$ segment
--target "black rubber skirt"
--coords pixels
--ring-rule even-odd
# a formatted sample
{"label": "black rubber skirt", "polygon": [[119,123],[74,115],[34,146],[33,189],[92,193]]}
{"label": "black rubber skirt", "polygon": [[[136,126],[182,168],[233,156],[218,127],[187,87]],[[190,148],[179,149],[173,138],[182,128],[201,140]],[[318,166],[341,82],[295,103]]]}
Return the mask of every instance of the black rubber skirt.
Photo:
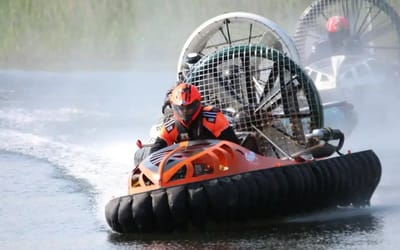
{"label": "black rubber skirt", "polygon": [[206,230],[211,225],[223,228],[234,223],[242,223],[253,220],[265,220],[297,214],[302,214],[318,210],[343,206],[350,206],[361,207],[370,205],[370,200],[381,178],[381,165],[377,156],[373,151],[369,150],[327,159],[257,171],[216,179],[167,188],[133,195],[124,196],[113,199],[106,205],[105,214],[108,225],[115,231],[121,233],[136,233],[186,231],[190,229]]}

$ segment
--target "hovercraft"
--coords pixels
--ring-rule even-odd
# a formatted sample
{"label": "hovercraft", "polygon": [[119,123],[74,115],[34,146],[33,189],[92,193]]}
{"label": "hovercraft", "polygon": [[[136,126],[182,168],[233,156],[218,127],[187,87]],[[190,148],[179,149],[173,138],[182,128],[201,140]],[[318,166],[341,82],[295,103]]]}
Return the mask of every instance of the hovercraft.
{"label": "hovercraft", "polygon": [[[267,222],[287,216],[343,206],[361,207],[370,205],[370,200],[380,180],[381,168],[379,159],[372,150],[342,154],[340,151],[344,143],[344,134],[338,129],[324,128],[323,107],[317,90],[312,80],[289,55],[287,48],[291,40],[281,38],[282,33],[270,28],[270,23],[261,18],[253,18],[253,14],[245,13],[239,16],[228,14],[216,18],[206,26],[200,27],[208,32],[194,32],[204,37],[191,36],[180,55],[184,57],[178,62],[179,79],[197,86],[203,97],[203,105],[215,105],[226,115],[241,141],[240,145],[228,141],[210,140],[187,141],[175,144],[148,155],[132,171],[128,180],[128,195],[114,198],[106,204],[105,213],[106,221],[113,230],[120,233],[166,232],[228,228],[234,225],[246,226],[259,221]],[[243,27],[242,22],[249,23],[250,32],[234,32],[235,26]],[[169,115],[168,109],[161,120],[167,119]],[[256,29],[257,25],[268,27]],[[274,38],[266,41],[265,36]]]}
{"label": "hovercraft", "polygon": [[[298,19],[295,30],[294,39],[299,55],[300,63],[313,80],[320,94],[324,105],[326,117],[326,124],[334,127],[341,126],[341,130],[348,136],[357,126],[360,109],[365,104],[360,102],[367,93],[387,92],[387,90],[395,88],[400,70],[400,16],[387,0],[315,0],[307,7]],[[329,18],[344,18],[348,33],[341,37],[335,36],[341,34],[328,34],[327,25]],[[331,45],[336,42],[341,44],[334,48],[320,45]],[[332,39],[328,41],[330,35]]]}

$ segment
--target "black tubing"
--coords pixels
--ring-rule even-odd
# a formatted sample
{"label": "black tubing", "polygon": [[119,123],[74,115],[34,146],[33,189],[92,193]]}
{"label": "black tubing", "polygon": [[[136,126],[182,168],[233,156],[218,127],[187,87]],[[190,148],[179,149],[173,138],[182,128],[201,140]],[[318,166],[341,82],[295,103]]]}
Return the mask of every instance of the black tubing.
{"label": "black tubing", "polygon": [[169,206],[168,205],[168,198],[167,194],[164,189],[160,190],[157,190],[151,193],[153,207],[153,211],[155,218],[156,224],[160,231],[163,232],[168,232],[173,230],[173,226],[172,224],[173,222]]}
{"label": "black tubing", "polygon": [[219,179],[219,183],[224,191],[224,195],[226,196],[226,210],[224,216],[223,214],[224,219],[228,221],[236,219],[235,218],[236,213],[237,215],[237,211],[239,200],[239,192],[237,188],[231,178],[226,177],[224,178]]}
{"label": "black tubing", "polygon": [[340,206],[352,205],[358,207],[367,206],[380,180],[381,174],[381,166],[378,158],[373,151],[369,150],[327,159],[245,173],[227,177],[152,191],[138,194],[119,197],[111,200],[105,207],[105,215],[108,225],[115,231],[121,233],[171,232],[175,231],[204,230],[212,226],[224,228],[235,222],[241,226],[253,220],[264,219],[273,219],[277,217],[313,211]]}
{"label": "black tubing", "polygon": [[237,188],[239,197],[237,207],[237,214],[235,215],[235,219],[241,221],[241,220],[245,220],[249,217],[247,211],[250,211],[249,202],[250,204],[250,196],[248,195],[250,191],[248,186],[243,177],[243,175],[237,175],[231,177],[236,188]]}
{"label": "black tubing", "polygon": [[188,195],[188,215],[190,219],[193,226],[201,230],[205,228],[206,224],[206,220],[205,219],[207,216],[208,207],[206,194],[204,190],[204,185],[201,184],[203,183],[192,183],[187,185]]}
{"label": "black tubing", "polygon": [[131,211],[132,203],[133,201],[132,196],[126,196],[120,199],[119,207],[118,220],[120,222],[122,231],[126,232],[138,230],[132,214]]}

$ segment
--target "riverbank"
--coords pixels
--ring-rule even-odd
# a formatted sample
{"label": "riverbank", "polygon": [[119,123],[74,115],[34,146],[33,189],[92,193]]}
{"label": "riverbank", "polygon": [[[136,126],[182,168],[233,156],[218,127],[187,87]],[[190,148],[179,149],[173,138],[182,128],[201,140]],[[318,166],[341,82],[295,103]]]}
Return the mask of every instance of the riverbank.
{"label": "riverbank", "polygon": [[266,17],[278,23],[284,29],[291,32],[298,17],[311,1],[288,0],[284,2],[278,1],[254,1],[250,3],[243,0],[220,0],[217,4],[212,0],[185,2],[181,0],[162,1],[164,0],[138,1],[123,0],[117,1],[98,1],[92,0],[84,1],[74,0],[66,2],[61,0],[47,1],[21,0],[0,2],[0,27],[2,39],[0,39],[0,68],[7,69],[61,70],[83,70],[119,69],[126,70],[133,66],[138,67],[146,63],[156,64],[165,67],[174,68],[178,58],[180,50],[193,30],[209,18],[231,11],[243,11],[252,12]]}

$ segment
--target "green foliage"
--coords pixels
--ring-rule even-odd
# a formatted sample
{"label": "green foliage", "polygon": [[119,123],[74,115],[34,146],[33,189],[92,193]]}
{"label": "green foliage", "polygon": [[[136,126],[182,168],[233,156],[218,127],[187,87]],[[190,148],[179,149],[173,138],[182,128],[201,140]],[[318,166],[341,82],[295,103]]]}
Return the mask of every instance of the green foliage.
{"label": "green foliage", "polygon": [[[178,59],[179,52],[184,43],[193,30],[206,20],[220,14],[233,11],[245,11],[255,13],[266,17],[276,22],[290,34],[293,34],[297,19],[305,8],[313,1],[308,0],[175,0],[25,0],[0,0],[0,67],[49,69],[53,68],[66,67],[76,69],[84,68],[113,67],[129,67],[135,62],[140,62],[145,58],[150,60],[154,63],[174,65]],[[399,2],[395,0],[389,0],[394,5],[400,10]]]}
{"label": "green foliage", "polygon": [[59,0],[48,1],[44,0],[2,0],[0,4],[0,29],[2,33],[0,44],[0,60],[3,65],[14,65],[23,64],[34,65],[50,63],[59,63],[63,61],[78,62],[82,60],[100,59],[105,60],[116,60],[126,56],[125,51],[130,49],[130,44],[134,41],[135,1],[113,1],[99,0],[93,1],[71,0],[67,1]]}

